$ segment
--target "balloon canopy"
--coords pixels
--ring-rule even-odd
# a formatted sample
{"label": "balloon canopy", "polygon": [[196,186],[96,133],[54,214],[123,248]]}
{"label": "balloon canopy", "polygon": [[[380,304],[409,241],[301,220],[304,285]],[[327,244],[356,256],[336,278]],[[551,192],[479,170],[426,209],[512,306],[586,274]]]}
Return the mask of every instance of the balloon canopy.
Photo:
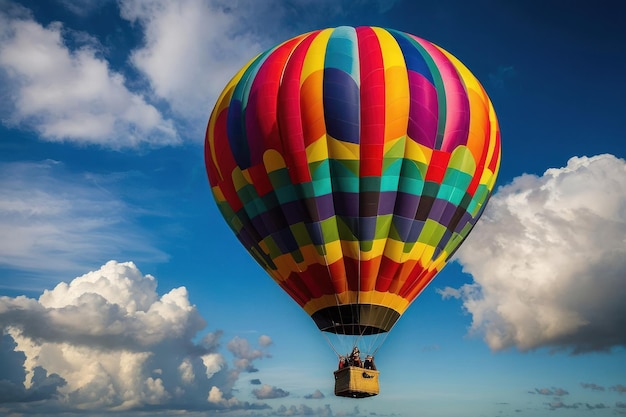
{"label": "balloon canopy", "polygon": [[210,185],[221,213],[242,244],[273,279],[307,312],[323,332],[351,335],[370,335],[389,331],[411,303],[445,265],[478,220],[493,189],[500,162],[500,133],[492,104],[480,83],[460,61],[438,46],[408,33],[374,27],[341,27],[302,34],[258,55],[240,70],[221,93],[210,118],[206,134],[205,159]]}

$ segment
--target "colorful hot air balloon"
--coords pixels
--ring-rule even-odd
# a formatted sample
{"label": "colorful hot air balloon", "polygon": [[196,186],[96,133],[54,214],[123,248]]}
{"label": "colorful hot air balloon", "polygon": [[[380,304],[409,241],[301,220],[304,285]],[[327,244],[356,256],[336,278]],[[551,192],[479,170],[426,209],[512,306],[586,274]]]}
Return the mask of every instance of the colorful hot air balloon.
{"label": "colorful hot air balloon", "polygon": [[349,335],[370,335],[388,332],[411,303],[443,267],[477,222],[493,189],[500,162],[500,134],[493,106],[480,83],[460,61],[438,46],[407,33],[374,27],[340,27],[307,33],[287,41],[257,56],[239,71],[222,92],[210,118],[206,134],[205,158],[209,181],[221,213],[245,248],[277,283],[310,315],[321,331]]}

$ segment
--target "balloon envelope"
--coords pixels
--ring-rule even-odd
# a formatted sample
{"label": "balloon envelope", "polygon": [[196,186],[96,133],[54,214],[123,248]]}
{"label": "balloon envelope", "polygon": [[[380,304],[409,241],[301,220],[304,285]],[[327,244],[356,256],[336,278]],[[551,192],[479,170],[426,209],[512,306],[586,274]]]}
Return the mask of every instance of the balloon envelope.
{"label": "balloon envelope", "polygon": [[500,161],[500,135],[494,108],[482,86],[463,64],[442,48],[408,33],[373,27],[340,27],[312,32],[291,39],[253,58],[229,83],[220,96],[210,118],[206,134],[205,161],[212,192],[224,218],[245,248],[278,284],[312,317],[319,329],[332,333],[354,335],[387,333],[401,315],[452,256],[478,220],[493,189]]}

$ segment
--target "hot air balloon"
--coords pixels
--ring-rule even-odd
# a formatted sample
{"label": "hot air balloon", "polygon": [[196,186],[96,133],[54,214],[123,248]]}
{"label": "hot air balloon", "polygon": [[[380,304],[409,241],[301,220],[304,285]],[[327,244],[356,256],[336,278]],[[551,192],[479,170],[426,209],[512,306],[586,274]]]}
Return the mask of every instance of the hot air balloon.
{"label": "hot air balloon", "polygon": [[[479,219],[493,190],[500,162],[500,135],[494,107],[480,83],[461,62],[445,50],[421,38],[395,30],[372,27],[339,27],[310,32],[286,41],[256,56],[235,75],[220,95],[209,120],[205,140],[205,162],[211,189],[222,215],[243,246],[283,290],[300,305],[325,335],[349,339],[354,347],[367,338],[380,341],[448,261]],[[377,371],[353,371],[346,373],[336,372],[335,394],[350,397],[363,397],[378,394]],[[366,351],[376,351],[379,346],[366,346]]]}

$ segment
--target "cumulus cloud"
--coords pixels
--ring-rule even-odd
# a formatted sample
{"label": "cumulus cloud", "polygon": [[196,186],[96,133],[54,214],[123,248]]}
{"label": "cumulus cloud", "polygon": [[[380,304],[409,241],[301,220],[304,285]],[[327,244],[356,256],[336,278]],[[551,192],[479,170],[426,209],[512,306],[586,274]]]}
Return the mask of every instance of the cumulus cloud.
{"label": "cumulus cloud", "polygon": [[288,396],[290,393],[280,388],[279,388],[265,384],[264,383],[261,387],[252,391],[257,399],[269,399],[280,398]]}
{"label": "cumulus cloud", "polygon": [[25,126],[36,131],[41,138],[48,141],[69,141],[84,144],[95,144],[109,148],[118,149],[138,146],[142,144],[157,146],[176,144],[180,141],[171,121],[165,119],[158,109],[146,101],[145,97],[128,89],[124,75],[111,69],[90,41],[74,49],[69,48],[64,37],[64,29],[61,23],[55,22],[45,27],[34,20],[26,10],[13,6],[8,13],[0,12],[0,80],[4,84],[2,109],[4,114],[2,121],[10,125]]}
{"label": "cumulus cloud", "polygon": [[0,351],[0,364],[13,364],[0,369],[0,401],[18,403],[45,399],[60,407],[75,409],[128,410],[149,407],[176,408],[180,406],[202,409],[262,408],[267,406],[239,401],[232,392],[238,373],[233,371],[218,349],[219,333],[206,337],[196,344],[194,337],[206,325],[195,306],[191,305],[185,287],[175,288],[160,296],[156,291],[157,282],[153,276],[142,274],[134,264],[110,261],[99,269],[47,290],[37,299],[23,297],[0,297],[0,326],[5,336]]}
{"label": "cumulus cloud", "polygon": [[[162,261],[167,260],[167,255],[153,246],[154,239],[148,239],[150,233],[139,228],[132,221],[137,214],[134,208],[114,196],[86,173],[68,172],[63,164],[49,160],[40,162],[20,162],[0,164],[0,236],[11,236],[11,239],[0,239],[0,265],[30,273],[51,275],[82,272],[99,260],[103,252],[115,257],[123,252],[141,260]],[[22,280],[13,280],[11,285],[26,285]]]}
{"label": "cumulus cloud", "polygon": [[515,346],[522,351],[543,347],[570,350],[575,353],[610,349],[616,346],[626,346],[626,303],[626,288],[623,284],[626,274],[626,161],[606,154],[592,157],[575,157],[570,159],[565,167],[547,170],[542,176],[524,175],[513,180],[511,184],[501,187],[491,200],[481,220],[457,255],[464,271],[473,275],[474,283],[457,289],[444,289],[442,294],[462,298],[465,308],[472,316],[472,331],[484,334],[487,344],[495,351]]}
{"label": "cumulus cloud", "polygon": [[319,390],[315,390],[312,394],[305,395],[305,397],[303,398],[310,399],[320,399],[325,398],[324,394]]}
{"label": "cumulus cloud", "polygon": [[[265,357],[269,357],[268,353],[260,349],[252,348],[248,340],[240,337],[236,337],[227,343],[227,348],[233,355],[235,359],[235,364],[238,369],[247,372],[256,372],[257,370],[253,365],[253,361]],[[263,347],[268,347],[271,343],[271,338],[263,334],[259,339],[259,344]]]}

